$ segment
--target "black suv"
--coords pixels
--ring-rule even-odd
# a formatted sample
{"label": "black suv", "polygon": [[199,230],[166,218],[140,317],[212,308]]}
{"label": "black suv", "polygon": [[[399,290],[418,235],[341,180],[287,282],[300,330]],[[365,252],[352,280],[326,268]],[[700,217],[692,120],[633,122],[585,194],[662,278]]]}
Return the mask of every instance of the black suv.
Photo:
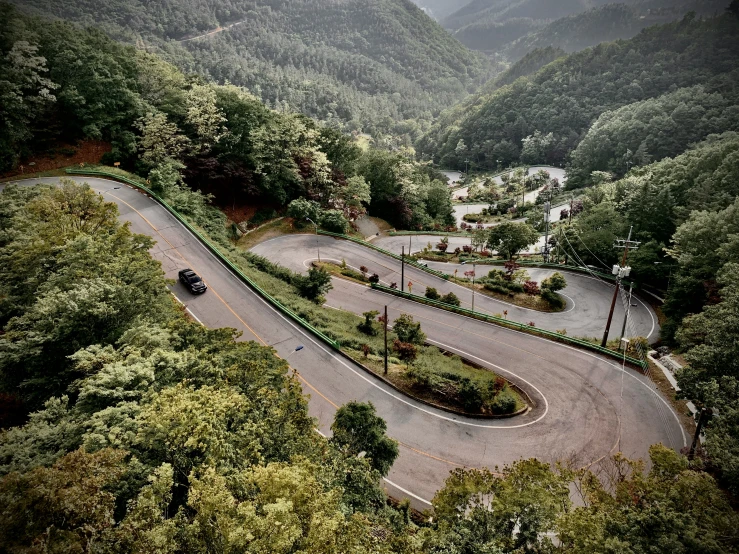
{"label": "black suv", "polygon": [[205,282],[192,270],[188,268],[179,271],[179,279],[182,284],[189,289],[191,293],[196,294],[204,293],[207,289]]}

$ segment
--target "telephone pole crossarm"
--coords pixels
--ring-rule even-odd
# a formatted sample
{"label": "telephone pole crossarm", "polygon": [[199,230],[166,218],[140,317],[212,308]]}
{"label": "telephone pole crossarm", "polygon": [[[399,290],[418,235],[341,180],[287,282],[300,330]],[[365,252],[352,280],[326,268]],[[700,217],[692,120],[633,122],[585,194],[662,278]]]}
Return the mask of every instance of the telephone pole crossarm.
{"label": "telephone pole crossarm", "polygon": [[628,259],[628,255],[631,250],[637,250],[641,242],[631,240],[633,229],[632,225],[627,239],[617,239],[614,248],[623,249],[623,253],[622,260],[620,265],[614,265],[612,273],[616,276],[616,281],[614,293],[610,308],[605,330],[601,344],[602,349],[606,347],[613,317],[616,303],[622,279],[630,275],[631,268],[626,265]]}

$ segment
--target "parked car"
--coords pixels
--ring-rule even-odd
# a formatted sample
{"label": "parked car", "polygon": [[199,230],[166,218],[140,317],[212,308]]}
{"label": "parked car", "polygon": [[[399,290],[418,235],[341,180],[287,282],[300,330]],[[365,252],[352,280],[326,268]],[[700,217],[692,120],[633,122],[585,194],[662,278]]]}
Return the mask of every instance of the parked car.
{"label": "parked car", "polygon": [[207,290],[207,286],[203,280],[190,268],[179,270],[179,281],[194,294],[202,294]]}

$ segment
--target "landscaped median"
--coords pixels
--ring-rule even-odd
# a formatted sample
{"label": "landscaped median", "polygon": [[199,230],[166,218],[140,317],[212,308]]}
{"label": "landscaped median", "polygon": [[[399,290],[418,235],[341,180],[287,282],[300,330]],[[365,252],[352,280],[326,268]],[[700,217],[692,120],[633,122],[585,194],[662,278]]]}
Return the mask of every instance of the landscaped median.
{"label": "landscaped median", "polygon": [[431,306],[490,323],[517,330],[602,354],[621,361],[625,359],[628,363],[643,369],[647,368],[645,361],[628,356],[624,357],[623,353],[601,347],[587,341],[574,338],[551,331],[493,316],[472,311],[468,309],[429,299],[423,296],[401,291],[377,284],[371,284],[372,288],[383,292]]}

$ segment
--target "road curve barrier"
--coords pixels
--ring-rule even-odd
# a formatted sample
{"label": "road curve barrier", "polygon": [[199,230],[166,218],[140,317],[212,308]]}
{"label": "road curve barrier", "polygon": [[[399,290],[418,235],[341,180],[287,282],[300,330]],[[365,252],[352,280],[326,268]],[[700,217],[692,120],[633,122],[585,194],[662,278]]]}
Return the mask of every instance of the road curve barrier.
{"label": "road curve barrier", "polygon": [[240,268],[230,261],[213,243],[190,224],[187,220],[165,201],[143,184],[123,176],[102,171],[78,169],[66,169],[67,174],[103,177],[123,182],[139,189],[154,199],[166,209],[197,238],[229,269],[254,291],[279,311],[315,335],[335,349],[340,351],[341,347],[340,343],[331,338],[302,318],[264,290],[250,278],[242,272]]}
{"label": "road curve barrier", "polygon": [[[372,243],[346,235],[320,230],[318,230],[318,234],[350,241],[379,252],[400,261],[403,258],[400,256],[377,246]],[[427,267],[406,256],[405,263],[408,265],[448,281],[450,276],[444,273]]]}
{"label": "road curve barrier", "polygon": [[555,332],[516,322],[499,317],[480,313],[434,300],[415,294],[372,283],[371,288],[406,299],[449,311],[486,322],[517,330],[534,335],[599,353],[621,361],[625,361],[642,369],[647,370],[647,363],[639,359],[624,355],[583,340],[566,336]]}

